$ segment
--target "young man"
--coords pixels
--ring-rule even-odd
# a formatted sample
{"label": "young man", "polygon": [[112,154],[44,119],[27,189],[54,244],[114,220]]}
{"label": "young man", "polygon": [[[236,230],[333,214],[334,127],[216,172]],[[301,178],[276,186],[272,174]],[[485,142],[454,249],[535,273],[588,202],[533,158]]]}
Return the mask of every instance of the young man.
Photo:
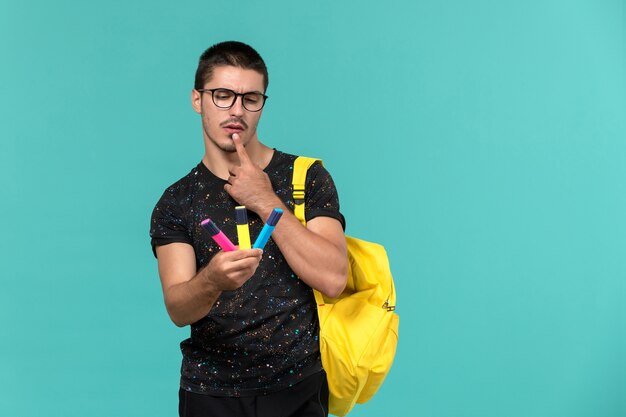
{"label": "young man", "polygon": [[[191,325],[191,337],[181,343],[182,360],[179,410],[180,416],[327,416],[328,389],[320,360],[316,306],[311,287],[330,297],[338,296],[345,287],[348,269],[344,233],[345,224],[332,178],[320,164],[315,164],[308,172],[305,199],[307,226],[303,226],[293,215],[291,177],[295,156],[270,148],[259,141],[257,128],[267,96],[268,74],[263,60],[253,48],[240,42],[224,42],[210,47],[201,55],[191,96],[192,107],[201,117],[205,150],[202,160],[190,173],[166,189],[154,210],[151,223],[152,246],[157,258],[166,307],[173,322],[179,326]],[[273,208],[281,208],[284,213],[265,248],[222,252],[199,223],[209,217],[235,243],[236,229],[234,218],[236,206],[246,206],[248,213],[250,234],[253,242]]]}

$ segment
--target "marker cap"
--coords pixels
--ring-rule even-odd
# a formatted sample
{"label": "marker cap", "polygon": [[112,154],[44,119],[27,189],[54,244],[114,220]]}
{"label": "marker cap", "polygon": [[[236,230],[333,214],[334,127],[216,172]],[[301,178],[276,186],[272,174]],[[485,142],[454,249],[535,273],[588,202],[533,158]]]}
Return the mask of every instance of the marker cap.
{"label": "marker cap", "polygon": [[248,224],[247,211],[245,207],[245,206],[237,206],[235,209],[235,213],[236,223],[239,225]]}
{"label": "marker cap", "polygon": [[283,210],[279,208],[274,208],[267,221],[267,224],[271,226],[275,226],[281,217],[283,213]]}
{"label": "marker cap", "polygon": [[214,236],[220,233],[219,229],[209,217],[201,222],[201,226],[206,230],[213,236]]}

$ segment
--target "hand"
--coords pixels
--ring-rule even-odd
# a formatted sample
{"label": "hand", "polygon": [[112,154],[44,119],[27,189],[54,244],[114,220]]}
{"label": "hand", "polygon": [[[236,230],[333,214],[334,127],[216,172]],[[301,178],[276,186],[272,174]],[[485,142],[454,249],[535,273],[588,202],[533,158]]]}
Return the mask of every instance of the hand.
{"label": "hand", "polygon": [[249,209],[260,215],[263,209],[270,209],[277,207],[281,204],[272,187],[271,181],[268,176],[260,167],[253,163],[244,147],[238,134],[233,134],[233,140],[240,163],[240,166],[231,167],[227,185],[225,184],[224,189],[239,205],[244,205]]}
{"label": "hand", "polygon": [[249,279],[253,276],[260,262],[263,251],[260,249],[245,249],[226,252],[221,251],[213,257],[207,266],[206,276],[218,291],[230,291],[235,290],[243,285]]}

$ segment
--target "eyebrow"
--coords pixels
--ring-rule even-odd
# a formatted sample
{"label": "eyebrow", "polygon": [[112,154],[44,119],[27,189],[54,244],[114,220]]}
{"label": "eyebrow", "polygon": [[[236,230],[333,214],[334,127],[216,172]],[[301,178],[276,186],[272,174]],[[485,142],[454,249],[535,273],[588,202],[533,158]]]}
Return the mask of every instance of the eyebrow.
{"label": "eyebrow", "polygon": [[242,94],[255,93],[259,94],[264,95],[265,93],[258,90],[247,91],[242,93],[238,93],[237,91],[230,88],[224,87],[206,88],[206,87],[201,89],[206,90],[220,90],[218,89],[228,90],[233,92],[237,94]]}

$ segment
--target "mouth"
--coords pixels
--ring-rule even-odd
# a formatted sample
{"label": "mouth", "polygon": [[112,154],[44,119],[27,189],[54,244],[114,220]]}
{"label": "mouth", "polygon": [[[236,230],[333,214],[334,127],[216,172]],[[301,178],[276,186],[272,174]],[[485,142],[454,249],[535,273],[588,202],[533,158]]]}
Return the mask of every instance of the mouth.
{"label": "mouth", "polygon": [[235,133],[240,133],[246,129],[243,125],[235,123],[227,123],[222,126],[223,129],[230,135],[234,134]]}

